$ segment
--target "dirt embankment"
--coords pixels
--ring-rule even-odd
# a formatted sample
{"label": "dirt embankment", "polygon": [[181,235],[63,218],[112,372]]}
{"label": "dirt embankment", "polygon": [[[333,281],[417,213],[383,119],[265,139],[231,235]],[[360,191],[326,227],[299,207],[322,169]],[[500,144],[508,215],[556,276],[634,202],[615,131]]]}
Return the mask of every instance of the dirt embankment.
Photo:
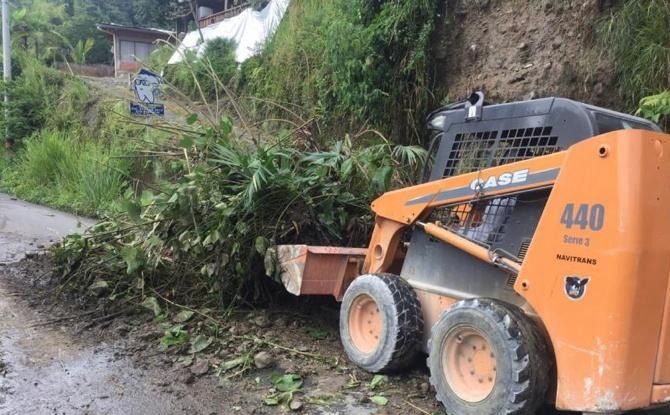
{"label": "dirt embankment", "polygon": [[598,23],[611,7],[612,1],[606,0],[493,0],[459,1],[445,1],[440,14],[441,20],[435,35],[435,55],[437,59],[437,83],[448,90],[450,100],[462,99],[476,89],[484,90],[490,102],[500,102],[550,96],[562,96],[620,110],[631,107],[617,95],[611,64],[596,45],[595,35]]}

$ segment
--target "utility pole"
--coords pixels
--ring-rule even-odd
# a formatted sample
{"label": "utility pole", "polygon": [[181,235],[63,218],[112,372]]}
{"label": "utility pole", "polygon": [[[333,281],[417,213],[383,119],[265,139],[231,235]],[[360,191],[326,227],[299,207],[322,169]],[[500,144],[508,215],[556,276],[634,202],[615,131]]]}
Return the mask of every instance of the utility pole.
{"label": "utility pole", "polygon": [[7,88],[8,84],[12,77],[11,72],[11,49],[10,26],[10,22],[9,5],[8,0],[2,0],[2,37],[3,69],[4,91],[5,139],[7,144],[11,144],[9,133],[8,121],[9,113],[9,98]]}

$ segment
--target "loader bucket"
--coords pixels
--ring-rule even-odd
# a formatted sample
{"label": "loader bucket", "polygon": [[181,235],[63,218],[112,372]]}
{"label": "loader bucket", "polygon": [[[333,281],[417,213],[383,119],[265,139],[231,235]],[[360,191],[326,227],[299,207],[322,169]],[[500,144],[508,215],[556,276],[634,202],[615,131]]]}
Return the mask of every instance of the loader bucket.
{"label": "loader bucket", "polygon": [[282,269],[281,280],[287,291],[295,295],[333,295],[337,300],[341,299],[349,283],[360,274],[367,250],[360,248],[322,247],[302,245],[279,245],[276,252],[278,262]]}

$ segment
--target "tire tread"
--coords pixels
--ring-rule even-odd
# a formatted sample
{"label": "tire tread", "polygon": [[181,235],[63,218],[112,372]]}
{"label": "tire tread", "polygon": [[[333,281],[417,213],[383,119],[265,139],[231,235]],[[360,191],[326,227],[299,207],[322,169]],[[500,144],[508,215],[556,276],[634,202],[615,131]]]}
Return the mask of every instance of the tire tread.
{"label": "tire tread", "polygon": [[[509,401],[504,403],[500,414],[509,415],[527,415],[534,414],[538,407],[543,403],[548,387],[550,379],[550,371],[546,369],[546,364],[554,361],[549,358],[549,351],[545,341],[532,320],[526,316],[522,310],[497,300],[477,298],[458,302],[447,312],[460,308],[475,309],[491,317],[504,335],[507,349],[511,351],[513,376],[511,385],[506,385],[510,390]],[[449,400],[445,391],[440,389],[438,379],[431,368],[430,382],[437,392],[437,400],[447,407]],[[429,355],[427,366],[431,366],[431,360]]]}

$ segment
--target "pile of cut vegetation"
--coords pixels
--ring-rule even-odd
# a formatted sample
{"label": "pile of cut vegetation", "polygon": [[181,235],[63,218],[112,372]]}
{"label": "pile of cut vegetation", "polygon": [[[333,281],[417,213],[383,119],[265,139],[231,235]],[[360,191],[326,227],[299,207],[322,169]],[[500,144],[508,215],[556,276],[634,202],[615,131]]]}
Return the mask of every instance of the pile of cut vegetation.
{"label": "pile of cut vegetation", "polygon": [[263,258],[267,248],[276,243],[312,243],[360,246],[364,244],[372,223],[369,201],[393,185],[409,182],[427,153],[419,147],[392,145],[378,138],[347,137],[334,143],[325,150],[309,151],[296,148],[290,134],[280,134],[276,139],[253,145],[237,138],[230,119],[223,117],[217,126],[202,126],[195,114],[188,118],[189,127],[178,127],[179,137],[174,147],[163,146],[162,153],[169,154],[170,179],[147,185],[142,192],[128,191],[122,201],[87,235],[68,237],[56,251],[56,258],[62,272],[62,281],[71,289],[115,299],[121,297],[141,297],[153,289],[175,300],[201,304],[247,302],[270,299],[272,295],[264,275]]}

